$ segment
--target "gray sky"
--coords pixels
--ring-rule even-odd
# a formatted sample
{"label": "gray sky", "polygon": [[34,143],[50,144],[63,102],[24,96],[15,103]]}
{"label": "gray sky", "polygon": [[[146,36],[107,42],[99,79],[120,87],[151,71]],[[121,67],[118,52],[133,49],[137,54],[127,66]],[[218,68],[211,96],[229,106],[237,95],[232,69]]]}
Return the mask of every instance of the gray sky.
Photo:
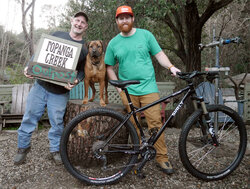
{"label": "gray sky", "polygon": [[[14,0],[1,0],[0,13],[0,25],[3,25],[5,28],[5,30],[11,31],[14,33],[19,33],[22,31],[21,20],[21,5],[19,4]],[[43,5],[48,4],[55,6],[64,5],[66,4],[68,0],[36,0],[35,9],[35,28],[46,28],[46,24],[45,20],[41,19],[41,9]],[[31,0],[27,1],[30,2],[30,1]]]}

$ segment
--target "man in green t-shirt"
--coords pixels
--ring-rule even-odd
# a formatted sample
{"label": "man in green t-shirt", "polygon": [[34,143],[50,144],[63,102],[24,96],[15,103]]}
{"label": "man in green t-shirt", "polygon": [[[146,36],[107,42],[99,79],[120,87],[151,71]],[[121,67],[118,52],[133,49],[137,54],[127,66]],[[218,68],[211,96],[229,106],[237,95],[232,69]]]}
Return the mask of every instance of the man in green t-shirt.
{"label": "man in green t-shirt", "polygon": [[[165,68],[170,69],[174,76],[180,70],[173,66],[159,45],[152,33],[146,30],[133,27],[134,21],[134,16],[131,7],[127,6],[122,6],[117,8],[116,15],[116,22],[121,32],[109,42],[105,55],[105,63],[107,66],[107,72],[110,80],[117,80],[118,78],[115,73],[113,67],[118,61],[119,65],[119,80],[139,80],[141,84],[135,85],[129,85],[128,90],[133,104],[137,107],[142,107],[160,98],[158,88],[156,82],[154,69],[150,55],[155,56],[159,63]],[[163,172],[169,174],[173,174],[173,169],[168,159],[167,152],[167,148],[165,142],[164,135],[162,135],[155,144],[156,152],[156,162]],[[148,126],[148,129],[156,128],[160,129],[162,125],[160,110],[160,104],[159,104],[144,111]],[[123,103],[129,111],[130,109],[124,92],[119,88],[117,88]],[[131,120],[135,126],[136,125],[133,118]],[[139,131],[137,127],[137,132],[139,135]]]}

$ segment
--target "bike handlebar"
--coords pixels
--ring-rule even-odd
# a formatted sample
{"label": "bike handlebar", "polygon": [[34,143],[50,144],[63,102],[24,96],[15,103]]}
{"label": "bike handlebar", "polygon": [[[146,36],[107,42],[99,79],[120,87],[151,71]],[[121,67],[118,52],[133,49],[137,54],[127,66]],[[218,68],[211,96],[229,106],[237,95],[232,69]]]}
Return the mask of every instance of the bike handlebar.
{"label": "bike handlebar", "polygon": [[216,46],[220,45],[224,45],[232,43],[242,43],[242,41],[240,37],[236,37],[234,38],[225,39],[221,38],[220,40],[216,41],[214,41],[211,43],[205,45],[201,44],[203,43],[199,44],[199,49],[202,50],[203,50],[203,48],[213,47]]}
{"label": "bike handlebar", "polygon": [[191,72],[177,72],[177,74],[180,79],[187,80],[193,79],[195,77],[204,75],[209,76],[215,76],[219,75],[219,71],[206,71],[204,72],[195,71]]}

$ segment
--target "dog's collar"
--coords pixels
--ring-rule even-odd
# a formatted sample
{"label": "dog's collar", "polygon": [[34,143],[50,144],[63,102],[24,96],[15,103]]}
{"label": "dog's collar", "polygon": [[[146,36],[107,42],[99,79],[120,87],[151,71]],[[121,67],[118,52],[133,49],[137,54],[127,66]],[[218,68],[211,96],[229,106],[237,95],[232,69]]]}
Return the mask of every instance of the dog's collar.
{"label": "dog's collar", "polygon": [[94,62],[92,61],[91,63],[96,66],[97,65],[101,62],[100,61]]}

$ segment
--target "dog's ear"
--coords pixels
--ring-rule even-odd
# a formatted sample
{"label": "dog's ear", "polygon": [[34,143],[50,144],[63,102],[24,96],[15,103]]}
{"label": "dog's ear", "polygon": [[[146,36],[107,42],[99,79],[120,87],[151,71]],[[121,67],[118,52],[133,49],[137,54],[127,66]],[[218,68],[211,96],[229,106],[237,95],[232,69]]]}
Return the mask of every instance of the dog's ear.
{"label": "dog's ear", "polygon": [[89,49],[89,46],[91,41],[87,42],[87,49]]}
{"label": "dog's ear", "polygon": [[98,40],[101,44],[102,46],[102,50],[104,48],[103,43],[103,41],[102,40]]}
{"label": "dog's ear", "polygon": [[106,50],[106,46],[107,47],[106,43],[101,40],[99,40],[102,46],[103,52],[107,51]]}

